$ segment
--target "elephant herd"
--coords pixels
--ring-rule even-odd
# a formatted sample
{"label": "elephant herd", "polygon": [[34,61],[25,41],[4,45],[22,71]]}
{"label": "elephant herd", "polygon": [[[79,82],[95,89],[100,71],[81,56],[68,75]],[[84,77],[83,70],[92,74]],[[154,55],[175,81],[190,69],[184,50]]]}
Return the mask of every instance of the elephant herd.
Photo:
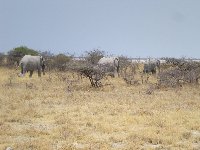
{"label": "elephant herd", "polygon": [[[41,56],[37,56],[25,55],[21,60],[19,64],[20,69],[21,67],[21,73],[20,71],[19,77],[21,77],[25,75],[25,73],[29,71],[30,73],[29,77],[32,77],[34,71],[37,71],[38,73],[38,77],[41,77],[41,74],[42,72],[44,76],[45,74],[45,59]],[[106,67],[107,71],[111,67],[114,74],[114,77],[119,77],[120,61],[118,57],[104,57],[100,59],[98,63],[98,66],[105,69]],[[146,73],[152,73],[152,74],[156,73],[157,68],[159,71],[160,69],[160,60],[153,60],[149,61],[151,60],[144,62],[144,67],[143,72]]]}

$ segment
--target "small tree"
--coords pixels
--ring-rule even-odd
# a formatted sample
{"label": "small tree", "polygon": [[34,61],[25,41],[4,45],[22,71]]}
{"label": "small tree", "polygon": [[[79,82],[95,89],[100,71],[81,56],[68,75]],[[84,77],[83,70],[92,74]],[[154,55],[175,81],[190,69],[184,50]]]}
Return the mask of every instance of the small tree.
{"label": "small tree", "polygon": [[95,88],[102,86],[100,80],[104,78],[105,76],[105,72],[100,69],[101,68],[96,68],[92,66],[89,65],[78,69],[78,72],[82,75],[89,79],[92,87],[97,87]]}
{"label": "small tree", "polygon": [[105,52],[98,49],[95,49],[91,51],[86,51],[86,58],[85,58],[87,62],[93,65],[96,65],[101,58],[104,57],[105,53]]}
{"label": "small tree", "polygon": [[55,67],[60,71],[64,71],[66,68],[66,63],[70,62],[72,58],[72,56],[67,56],[64,54],[60,54],[56,55],[53,59],[53,65],[52,63],[53,67]]}

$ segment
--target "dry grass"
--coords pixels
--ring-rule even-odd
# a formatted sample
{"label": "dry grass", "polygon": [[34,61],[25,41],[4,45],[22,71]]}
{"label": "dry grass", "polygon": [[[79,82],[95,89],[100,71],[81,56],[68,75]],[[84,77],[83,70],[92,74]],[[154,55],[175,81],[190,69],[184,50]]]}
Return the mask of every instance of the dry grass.
{"label": "dry grass", "polygon": [[[90,87],[90,82],[86,79],[72,79],[70,75],[65,74],[61,75],[54,72],[48,73],[40,79],[35,73],[31,79],[27,76],[23,78],[17,78],[17,70],[11,70],[0,67],[0,149],[6,149],[6,147],[11,147],[15,150],[30,149],[54,150],[73,149],[178,149],[200,149],[200,86],[185,86],[179,89],[159,89],[150,94],[146,94],[145,92],[149,85],[147,83],[134,86],[128,86],[121,78],[109,78],[103,81],[104,87],[96,89]],[[150,81],[155,81],[155,77],[150,77]]]}

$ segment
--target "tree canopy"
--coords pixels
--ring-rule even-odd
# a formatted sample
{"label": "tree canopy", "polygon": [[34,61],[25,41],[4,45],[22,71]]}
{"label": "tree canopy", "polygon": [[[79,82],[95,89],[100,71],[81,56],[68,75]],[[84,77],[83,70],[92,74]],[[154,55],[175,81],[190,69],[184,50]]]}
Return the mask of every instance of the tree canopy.
{"label": "tree canopy", "polygon": [[18,57],[23,57],[25,55],[37,55],[40,53],[38,51],[31,49],[25,46],[19,46],[21,47],[17,47],[12,50],[8,52],[8,55],[10,55]]}
{"label": "tree canopy", "polygon": [[86,53],[86,61],[87,61],[92,64],[97,64],[100,59],[105,55],[105,52],[98,49],[94,49],[94,50],[84,52]]}
{"label": "tree canopy", "polygon": [[39,52],[35,50],[29,48],[25,46],[19,46],[21,47],[17,47],[13,49],[8,52],[8,59],[11,64],[16,62],[19,63],[19,61],[23,56],[28,55],[32,55],[34,56],[39,55]]}

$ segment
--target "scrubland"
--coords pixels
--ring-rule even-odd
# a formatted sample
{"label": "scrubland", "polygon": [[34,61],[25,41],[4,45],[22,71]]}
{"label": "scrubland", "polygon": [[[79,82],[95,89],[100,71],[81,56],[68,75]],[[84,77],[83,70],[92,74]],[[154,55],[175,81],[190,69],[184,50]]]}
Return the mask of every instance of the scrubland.
{"label": "scrubland", "polygon": [[188,149],[200,149],[200,85],[185,85],[179,88],[165,88],[157,89],[150,94],[146,94],[146,89],[151,88],[150,83],[155,81],[155,77],[151,75],[149,83],[135,85],[127,85],[122,78],[107,78],[102,81],[103,86],[99,88],[92,88],[88,79],[84,78],[78,78],[78,76],[66,73],[47,72],[45,76],[38,78],[35,71],[33,77],[29,79],[28,74],[22,78],[17,77],[18,70],[4,68],[0,68],[0,149],[5,149],[10,146],[15,150],[37,150],[52,150],[79,149],[169,149]]}

